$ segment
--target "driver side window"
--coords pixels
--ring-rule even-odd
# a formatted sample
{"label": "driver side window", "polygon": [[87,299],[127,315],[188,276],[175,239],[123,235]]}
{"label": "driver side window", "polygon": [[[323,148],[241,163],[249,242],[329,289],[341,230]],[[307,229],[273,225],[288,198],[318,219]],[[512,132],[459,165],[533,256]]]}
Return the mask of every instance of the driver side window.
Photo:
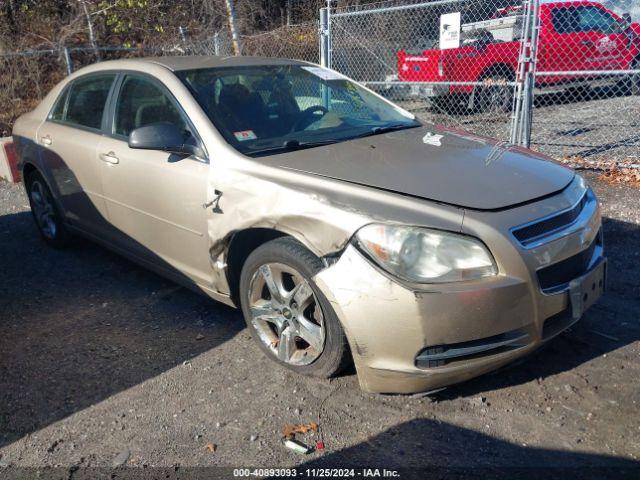
{"label": "driver side window", "polygon": [[165,123],[178,126],[187,136],[188,132],[187,124],[181,113],[170,98],[165,93],[162,89],[149,80],[142,77],[132,76],[127,76],[122,84],[117,101],[113,131],[117,135],[128,137],[132,130],[141,127],[154,124]]}

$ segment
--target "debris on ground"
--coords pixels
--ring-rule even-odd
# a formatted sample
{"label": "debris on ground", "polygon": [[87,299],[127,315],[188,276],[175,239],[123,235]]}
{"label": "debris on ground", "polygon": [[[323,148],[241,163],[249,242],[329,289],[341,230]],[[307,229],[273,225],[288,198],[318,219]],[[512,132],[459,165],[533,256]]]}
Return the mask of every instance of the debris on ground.
{"label": "debris on ground", "polygon": [[57,448],[64,440],[63,439],[59,439],[57,440],[56,440],[51,444],[47,450],[48,453],[53,453]]}
{"label": "debris on ground", "polygon": [[621,168],[614,166],[603,173],[600,178],[607,182],[612,183],[620,183],[631,184],[640,186],[640,168]]}
{"label": "debris on ground", "polygon": [[620,183],[640,186],[640,164],[637,159],[631,159],[612,161],[609,159],[596,159],[594,160],[576,156],[564,157],[559,160],[559,162],[571,168],[583,170],[591,170],[601,172],[600,179],[609,183]]}
{"label": "debris on ground", "polygon": [[303,434],[311,431],[314,432],[318,432],[318,424],[315,422],[311,422],[307,424],[286,424],[283,431],[284,438],[294,438],[296,433]]}
{"label": "debris on ground", "polygon": [[312,451],[312,449],[306,445],[292,438],[283,438],[282,441],[284,446],[297,453],[306,455]]}
{"label": "debris on ground", "polygon": [[[295,439],[295,434],[305,434],[309,432],[319,433],[319,425],[315,422],[311,422],[307,424],[286,424],[283,430],[283,436],[282,441],[284,446],[300,454],[307,454],[313,451],[314,449]],[[316,442],[316,450],[320,450],[324,449],[324,442],[320,440]]]}
{"label": "debris on ground", "polygon": [[471,398],[469,401],[470,404],[475,407],[476,406],[482,406],[486,404],[486,397],[480,396],[476,396],[478,397]]}
{"label": "debris on ground", "polygon": [[197,340],[201,340],[205,338],[203,334],[199,334],[194,338]]}
{"label": "debris on ground", "polygon": [[209,452],[214,453],[217,449],[217,445],[213,443],[208,443],[205,447]]}
{"label": "debris on ground", "polygon": [[123,465],[126,463],[130,456],[130,449],[126,449],[122,451],[113,459],[112,465],[114,467],[118,467]]}

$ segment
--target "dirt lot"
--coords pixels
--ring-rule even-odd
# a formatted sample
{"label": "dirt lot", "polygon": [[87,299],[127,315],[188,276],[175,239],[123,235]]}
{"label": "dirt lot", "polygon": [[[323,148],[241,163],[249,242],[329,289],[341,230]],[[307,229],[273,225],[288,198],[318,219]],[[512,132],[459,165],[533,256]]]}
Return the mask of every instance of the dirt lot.
{"label": "dirt lot", "polygon": [[[349,466],[399,468],[431,467],[441,474],[432,478],[452,478],[450,467],[474,468],[473,472],[497,472],[506,468],[563,467],[567,478],[640,478],[640,465],[640,189],[602,184],[589,175],[604,205],[606,246],[610,260],[610,290],[576,327],[521,364],[444,391],[430,398],[362,394],[353,371],[329,382],[300,377],[268,362],[251,340],[239,313],[177,286],[91,243],[80,241],[72,250],[48,250],[36,234],[22,187],[0,183],[0,461],[0,474],[21,477],[34,472],[19,467],[55,467],[63,479],[83,473],[85,467],[121,465],[184,468],[191,466],[276,467]],[[284,423],[319,421],[327,449],[303,457],[284,448],[279,441]],[[312,444],[319,436],[308,434],[299,438]],[[407,469],[401,478],[413,475]]]}

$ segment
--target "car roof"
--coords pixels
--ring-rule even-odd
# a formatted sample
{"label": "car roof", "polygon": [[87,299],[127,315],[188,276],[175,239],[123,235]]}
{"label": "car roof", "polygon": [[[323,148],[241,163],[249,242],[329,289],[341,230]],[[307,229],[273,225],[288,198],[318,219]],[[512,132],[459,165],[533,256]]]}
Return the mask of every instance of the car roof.
{"label": "car roof", "polygon": [[130,66],[132,62],[149,63],[153,63],[163,66],[172,71],[176,71],[222,67],[256,66],[267,65],[308,65],[308,62],[281,58],[251,57],[253,56],[163,56],[159,57],[149,57],[103,62],[106,66],[107,62],[109,68],[118,68],[118,63],[125,62]]}

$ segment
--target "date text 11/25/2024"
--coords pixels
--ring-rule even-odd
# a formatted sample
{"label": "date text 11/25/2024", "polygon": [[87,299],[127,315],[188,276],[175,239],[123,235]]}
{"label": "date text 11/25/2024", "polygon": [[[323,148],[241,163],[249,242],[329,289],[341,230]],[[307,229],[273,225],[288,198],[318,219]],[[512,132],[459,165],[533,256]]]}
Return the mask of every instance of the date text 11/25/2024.
{"label": "date text 11/25/2024", "polygon": [[236,478],[249,477],[261,477],[265,476],[278,478],[293,477],[316,478],[355,478],[359,477],[366,478],[401,478],[400,472],[392,469],[368,468],[308,468],[299,470],[295,468],[273,469],[233,469],[233,476]]}

